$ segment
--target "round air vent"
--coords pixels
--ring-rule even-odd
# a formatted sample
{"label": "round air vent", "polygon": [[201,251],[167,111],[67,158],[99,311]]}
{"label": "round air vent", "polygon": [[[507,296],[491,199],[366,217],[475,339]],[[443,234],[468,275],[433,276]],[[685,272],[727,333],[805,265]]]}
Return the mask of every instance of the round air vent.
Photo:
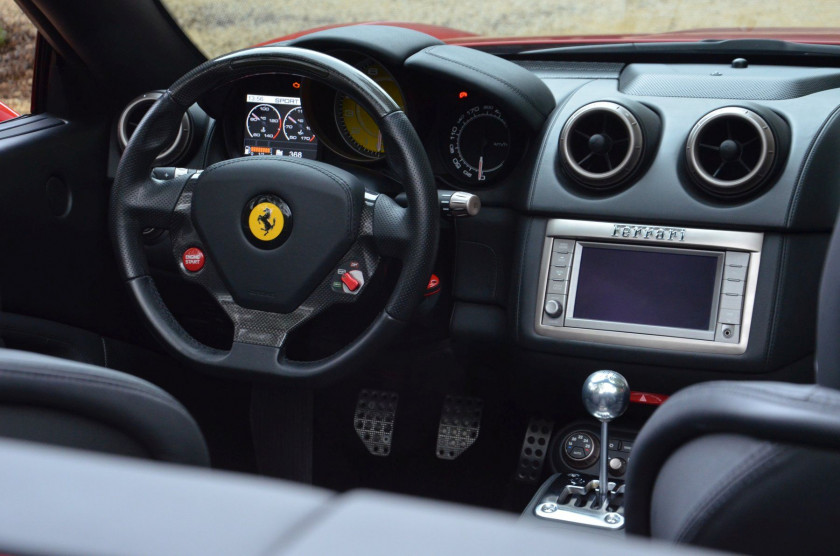
{"label": "round air vent", "polygon": [[585,105],[572,114],[564,126],[560,136],[560,157],[567,171],[576,179],[584,184],[597,188],[604,188],[616,185],[624,181],[636,170],[642,157],[644,143],[643,134],[640,124],[633,112],[621,105],[613,102],[601,101]]}
{"label": "round air vent", "polygon": [[777,155],[777,143],[773,131],[765,118],[753,111],[742,107],[726,107],[712,111],[699,120],[691,130],[686,145],[686,155],[689,172],[698,185],[712,194],[723,196],[742,194],[759,186],[771,172]]}
{"label": "round air vent", "polygon": [[[162,95],[164,91],[154,91],[142,95],[134,99],[128,104],[119,117],[117,129],[117,136],[120,147],[123,151],[132,135],[143,118],[151,107]],[[189,143],[192,130],[189,115],[185,112],[178,133],[171,145],[164,149],[156,159],[156,163],[163,165],[176,160],[182,155]]]}

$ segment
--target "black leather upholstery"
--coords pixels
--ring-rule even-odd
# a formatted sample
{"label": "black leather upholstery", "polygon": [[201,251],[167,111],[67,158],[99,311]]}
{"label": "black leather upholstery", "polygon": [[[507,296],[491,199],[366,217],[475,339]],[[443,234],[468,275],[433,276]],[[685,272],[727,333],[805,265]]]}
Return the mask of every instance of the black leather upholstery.
{"label": "black leather upholstery", "polygon": [[164,391],[145,381],[113,370],[37,354],[0,348],[0,436],[123,455],[201,466],[209,466],[209,454],[202,435],[196,423],[182,405]]}
{"label": "black leather upholstery", "polygon": [[310,555],[343,554],[386,555],[543,554],[566,553],[584,555],[623,554],[652,556],[695,553],[690,550],[638,539],[608,538],[575,531],[538,528],[501,513],[386,494],[357,491],[341,495],[298,484],[215,471],[88,454],[18,442],[0,441],[0,492],[4,493],[0,510],[0,551],[18,554],[147,554],[210,555],[293,554]]}
{"label": "black leather upholstery", "polygon": [[[819,386],[778,383],[720,382],[695,385],[676,394],[651,417],[638,437],[628,466],[626,508],[628,533],[749,553],[775,553],[786,548],[807,551],[829,541],[837,507],[830,493],[840,488],[840,481],[829,470],[840,461],[840,392]],[[758,515],[770,528],[754,523]]]}

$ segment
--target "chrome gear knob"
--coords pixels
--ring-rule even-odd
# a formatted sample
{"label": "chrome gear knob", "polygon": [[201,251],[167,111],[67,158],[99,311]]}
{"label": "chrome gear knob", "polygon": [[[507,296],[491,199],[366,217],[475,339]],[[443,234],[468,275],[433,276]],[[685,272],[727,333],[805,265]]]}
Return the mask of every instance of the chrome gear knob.
{"label": "chrome gear knob", "polygon": [[626,410],[629,404],[630,396],[630,389],[627,381],[620,373],[610,370],[600,370],[593,373],[585,380],[582,391],[582,397],[585,408],[590,414],[603,423],[611,421],[621,416]]}

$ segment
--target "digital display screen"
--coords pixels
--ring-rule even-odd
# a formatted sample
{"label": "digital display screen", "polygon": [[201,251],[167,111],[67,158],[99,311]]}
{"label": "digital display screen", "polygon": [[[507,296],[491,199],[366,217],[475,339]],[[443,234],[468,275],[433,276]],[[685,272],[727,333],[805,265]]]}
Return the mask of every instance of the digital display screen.
{"label": "digital display screen", "polygon": [[580,251],[578,280],[572,318],[642,325],[709,331],[717,292],[722,254],[707,253],[693,254],[662,250],[624,249],[584,245]]}
{"label": "digital display screen", "polygon": [[318,141],[308,124],[301,105],[301,97],[246,94],[246,114],[244,141],[244,155],[249,156],[271,155],[276,156],[290,156],[300,158],[315,159],[317,155]]}

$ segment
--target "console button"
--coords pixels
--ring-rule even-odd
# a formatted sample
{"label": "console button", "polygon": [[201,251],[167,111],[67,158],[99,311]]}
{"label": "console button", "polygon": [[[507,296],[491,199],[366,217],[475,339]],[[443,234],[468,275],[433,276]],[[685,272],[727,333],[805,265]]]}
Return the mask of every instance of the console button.
{"label": "console button", "polygon": [[569,266],[571,259],[571,253],[559,253],[555,252],[551,258],[551,265],[559,267],[565,267]]}
{"label": "console button", "polygon": [[609,439],[608,446],[608,450],[620,451],[622,447],[622,441],[618,439]]}
{"label": "console button", "polygon": [[568,283],[568,281],[553,280],[549,280],[548,287],[548,293],[555,294],[565,294]]}
{"label": "console button", "polygon": [[740,281],[728,279],[724,279],[722,289],[722,293],[727,294],[743,295],[744,291],[745,281]]}
{"label": "console button", "polygon": [[722,294],[720,300],[720,309],[731,309],[740,311],[742,307],[743,300],[743,296],[734,294]]}
{"label": "console button", "polygon": [[556,253],[571,253],[573,250],[574,242],[569,240],[565,240],[555,239],[553,243],[553,251]]}
{"label": "console button", "polygon": [[740,309],[726,309],[722,308],[719,312],[719,319],[718,319],[720,323],[732,324],[736,325],[741,323],[741,313]]}
{"label": "console button", "polygon": [[727,266],[736,266],[747,267],[749,263],[750,253],[726,251],[725,264]]}
{"label": "console button", "polygon": [[723,278],[728,279],[744,281],[746,280],[747,272],[747,266],[739,266],[725,265],[724,268]]}
{"label": "console button", "polygon": [[569,271],[569,267],[552,267],[550,271],[550,279],[555,280],[568,280]]}
{"label": "console button", "polygon": [[630,452],[631,451],[634,444],[634,441],[632,441],[624,440],[622,444],[622,451],[626,452]]}

